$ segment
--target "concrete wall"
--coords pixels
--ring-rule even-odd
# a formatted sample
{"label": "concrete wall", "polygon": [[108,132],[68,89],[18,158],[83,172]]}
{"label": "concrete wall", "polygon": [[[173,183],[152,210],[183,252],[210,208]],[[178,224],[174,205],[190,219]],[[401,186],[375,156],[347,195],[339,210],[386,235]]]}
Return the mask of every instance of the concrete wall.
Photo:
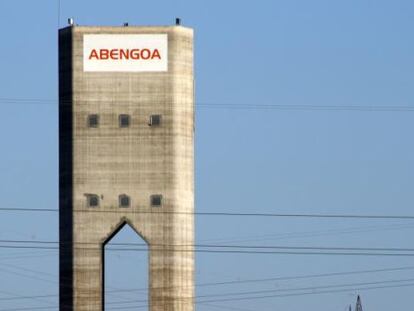
{"label": "concrete wall", "polygon": [[[194,236],[194,149],[193,30],[179,26],[163,27],[81,27],[75,26],[59,30],[60,158],[60,310],[103,310],[103,244],[127,222],[149,245],[149,311],[188,311],[194,309],[194,256],[193,252]],[[169,67],[167,72],[83,72],[83,34],[135,34],[168,34]],[[130,114],[132,123],[129,128],[119,128],[118,118],[119,114]],[[86,194],[97,194],[100,198],[100,206],[93,208],[87,206]],[[99,128],[88,128],[87,115],[97,113],[100,117]],[[163,207],[151,207],[149,197],[154,194],[163,194]],[[151,114],[162,114],[162,126],[152,127],[147,124]],[[131,208],[120,208],[117,197],[126,193],[131,199]]]}

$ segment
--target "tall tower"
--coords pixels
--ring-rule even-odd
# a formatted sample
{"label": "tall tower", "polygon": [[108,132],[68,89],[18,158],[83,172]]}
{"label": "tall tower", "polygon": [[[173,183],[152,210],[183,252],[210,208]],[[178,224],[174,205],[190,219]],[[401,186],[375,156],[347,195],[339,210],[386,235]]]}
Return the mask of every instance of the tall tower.
{"label": "tall tower", "polygon": [[100,311],[104,309],[104,265],[103,248],[106,242],[126,224],[130,226],[149,244],[149,311],[194,311],[194,252],[194,146],[193,37],[193,30],[179,25],[158,27],[85,27],[71,25],[59,31],[59,120],[60,258],[60,311]]}

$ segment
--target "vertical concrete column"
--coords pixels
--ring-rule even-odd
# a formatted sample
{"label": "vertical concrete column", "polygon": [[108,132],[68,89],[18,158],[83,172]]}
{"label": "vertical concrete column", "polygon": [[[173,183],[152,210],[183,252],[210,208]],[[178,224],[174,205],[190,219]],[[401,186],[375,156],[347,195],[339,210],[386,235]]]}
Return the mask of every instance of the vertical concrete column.
{"label": "vertical concrete column", "polygon": [[74,252],[75,255],[73,264],[74,266],[74,299],[76,308],[73,310],[82,311],[92,311],[103,310],[103,261],[102,255],[103,255],[101,243],[89,243],[87,244],[76,244]]}

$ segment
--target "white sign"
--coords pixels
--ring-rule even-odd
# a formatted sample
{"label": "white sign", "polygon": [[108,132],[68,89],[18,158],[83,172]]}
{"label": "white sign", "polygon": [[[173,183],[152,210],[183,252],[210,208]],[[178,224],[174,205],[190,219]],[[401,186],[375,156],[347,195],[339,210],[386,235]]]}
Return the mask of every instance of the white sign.
{"label": "white sign", "polygon": [[168,71],[168,34],[99,34],[97,35],[84,35],[83,40],[83,67],[86,72],[162,72]]}

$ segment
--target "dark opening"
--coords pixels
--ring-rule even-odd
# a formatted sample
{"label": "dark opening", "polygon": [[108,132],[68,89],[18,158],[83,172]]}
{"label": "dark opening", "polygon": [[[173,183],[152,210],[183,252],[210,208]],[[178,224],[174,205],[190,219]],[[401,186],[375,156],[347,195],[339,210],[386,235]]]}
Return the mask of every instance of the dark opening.
{"label": "dark opening", "polygon": [[99,125],[99,116],[96,114],[90,114],[88,117],[88,127],[93,128],[97,128]]}
{"label": "dark opening", "polygon": [[125,128],[130,126],[130,116],[126,114],[123,114],[119,115],[119,125],[121,128]]}
{"label": "dark opening", "polygon": [[150,201],[151,199],[151,206],[154,207],[161,207],[162,205],[162,195],[156,194],[158,195],[152,195]]}
{"label": "dark opening", "polygon": [[121,208],[125,208],[130,207],[130,197],[126,195],[120,195],[119,198],[119,205]]}
{"label": "dark opening", "polygon": [[161,124],[161,115],[152,115],[150,116],[149,125],[152,126],[160,126]]}
{"label": "dark opening", "polygon": [[98,195],[91,194],[87,194],[89,195],[86,195],[87,202],[87,206],[90,207],[98,207],[99,205],[99,199]]}

